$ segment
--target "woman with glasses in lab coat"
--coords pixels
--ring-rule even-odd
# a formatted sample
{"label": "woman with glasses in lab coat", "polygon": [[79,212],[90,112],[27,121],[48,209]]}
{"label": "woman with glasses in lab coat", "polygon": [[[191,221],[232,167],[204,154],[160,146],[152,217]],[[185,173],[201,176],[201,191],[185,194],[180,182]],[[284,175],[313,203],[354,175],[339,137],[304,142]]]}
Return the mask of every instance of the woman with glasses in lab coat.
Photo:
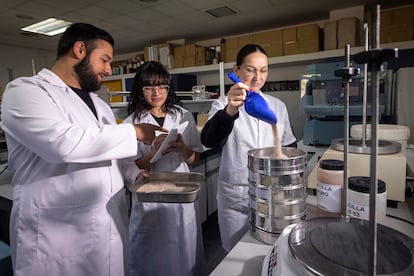
{"label": "woman with glasses in lab coat", "polygon": [[[130,238],[130,275],[178,275],[182,276],[203,275],[204,254],[201,225],[198,213],[198,201],[191,203],[164,203],[140,202],[133,193],[129,230]],[[136,73],[131,93],[131,101],[128,109],[130,114],[123,122],[130,123],[146,122],[171,130],[184,122],[188,122],[187,126],[178,136],[177,140],[170,143],[169,147],[156,162],[150,163],[166,135],[161,135],[155,138],[153,145],[146,145],[139,142],[136,164],[141,168],[153,172],[190,172],[190,166],[199,161],[199,153],[203,150],[200,139],[192,113],[178,105],[174,90],[174,85],[168,72],[161,63],[152,61],[142,64]]]}
{"label": "woman with glasses in lab coat", "polygon": [[201,135],[202,143],[208,148],[221,148],[222,152],[217,187],[218,222],[223,248],[228,252],[239,241],[248,230],[249,224],[249,212],[248,153],[250,149],[274,146],[274,137],[271,124],[257,119],[247,114],[243,106],[247,91],[258,93],[263,97],[274,112],[278,121],[277,126],[282,146],[296,146],[296,139],[292,132],[286,107],[282,101],[272,96],[263,93],[259,90],[264,86],[268,76],[268,58],[266,52],[261,46],[253,44],[247,44],[239,50],[233,71],[244,83],[240,82],[233,85],[227,93],[227,97],[215,100],[209,112],[209,119],[203,129]]}

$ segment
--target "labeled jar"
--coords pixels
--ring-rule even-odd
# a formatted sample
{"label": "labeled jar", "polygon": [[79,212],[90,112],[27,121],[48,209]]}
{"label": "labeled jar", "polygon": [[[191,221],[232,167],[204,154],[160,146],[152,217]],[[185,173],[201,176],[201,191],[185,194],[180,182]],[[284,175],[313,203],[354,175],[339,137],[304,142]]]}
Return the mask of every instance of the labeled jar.
{"label": "labeled jar", "polygon": [[[348,178],[348,193],[347,212],[348,216],[364,220],[369,220],[370,204],[370,177],[360,176],[354,176]],[[385,181],[378,179],[377,183],[376,204],[376,217],[378,222],[382,222],[386,216],[387,197]]]}
{"label": "labeled jar", "polygon": [[342,213],[342,204],[341,204],[344,173],[344,163],[342,160],[330,159],[324,159],[319,162],[319,166],[317,169],[317,202],[318,212],[319,216],[340,216]]}

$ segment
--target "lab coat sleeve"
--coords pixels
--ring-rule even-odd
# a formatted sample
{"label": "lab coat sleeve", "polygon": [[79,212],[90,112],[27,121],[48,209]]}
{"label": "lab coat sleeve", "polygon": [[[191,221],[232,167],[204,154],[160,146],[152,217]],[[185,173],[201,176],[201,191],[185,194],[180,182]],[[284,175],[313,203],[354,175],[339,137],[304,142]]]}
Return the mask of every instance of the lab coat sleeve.
{"label": "lab coat sleeve", "polygon": [[[134,156],[134,160],[140,159],[142,158],[150,151],[152,146],[150,145],[146,145],[143,143],[139,141],[137,141],[137,152],[135,158]],[[129,124],[133,125],[134,124],[138,124],[142,122],[136,121],[134,122],[133,118],[133,114],[129,114],[123,121],[122,123],[125,124]],[[144,153],[146,152],[147,150],[147,153]]]}
{"label": "lab coat sleeve", "polygon": [[[96,162],[130,157],[135,155],[137,151],[137,145],[135,131],[131,124],[105,124],[99,127],[96,121],[92,121],[91,116],[79,107],[78,100],[62,88],[57,88],[51,85],[40,85],[28,82],[23,79],[12,82],[7,86],[2,105],[2,118],[4,130],[17,141],[34,152],[42,158],[51,163],[75,162],[80,163]],[[106,114],[109,118],[113,118],[113,114]],[[54,89],[55,95],[49,91]],[[67,93],[63,95],[57,93]]]}
{"label": "lab coat sleeve", "polygon": [[202,130],[201,136],[201,140],[204,146],[211,148],[222,148],[227,141],[228,137],[233,130],[234,122],[238,117],[238,114],[232,118],[226,113],[225,108],[216,112],[206,123]]}
{"label": "lab coat sleeve", "polygon": [[135,162],[135,158],[128,158],[124,159],[121,159],[119,163],[121,172],[124,178],[124,182],[127,187],[128,187],[135,183],[136,180],[141,170],[136,164]]}

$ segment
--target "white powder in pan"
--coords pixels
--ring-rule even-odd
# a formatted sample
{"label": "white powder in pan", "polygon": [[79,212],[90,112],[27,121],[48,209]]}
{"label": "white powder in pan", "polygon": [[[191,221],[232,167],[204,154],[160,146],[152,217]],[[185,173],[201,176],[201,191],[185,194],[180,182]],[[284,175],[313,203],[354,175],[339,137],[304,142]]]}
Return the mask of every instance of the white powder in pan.
{"label": "white powder in pan", "polygon": [[177,185],[173,183],[160,181],[154,181],[143,184],[142,186],[141,186],[136,190],[137,192],[146,193],[167,192],[172,192],[176,193],[183,192],[189,192],[193,191],[197,187],[190,185]]}

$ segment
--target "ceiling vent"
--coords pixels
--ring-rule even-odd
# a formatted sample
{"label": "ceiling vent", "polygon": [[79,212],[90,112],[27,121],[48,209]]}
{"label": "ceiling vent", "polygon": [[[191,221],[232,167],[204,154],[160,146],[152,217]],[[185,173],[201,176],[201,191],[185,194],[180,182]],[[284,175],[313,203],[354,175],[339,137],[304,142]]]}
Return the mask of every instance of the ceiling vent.
{"label": "ceiling vent", "polygon": [[212,16],[216,17],[217,18],[226,16],[236,14],[236,11],[235,11],[230,8],[226,6],[221,7],[208,10],[205,11]]}

